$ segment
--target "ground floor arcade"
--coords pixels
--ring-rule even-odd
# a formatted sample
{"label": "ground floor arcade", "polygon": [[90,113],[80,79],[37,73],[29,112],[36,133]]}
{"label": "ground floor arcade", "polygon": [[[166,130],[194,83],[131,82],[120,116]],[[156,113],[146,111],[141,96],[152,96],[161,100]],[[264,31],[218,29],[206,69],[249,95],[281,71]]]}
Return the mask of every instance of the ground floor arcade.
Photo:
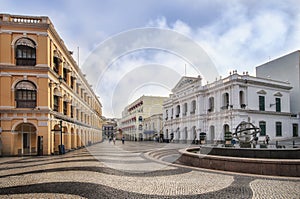
{"label": "ground floor arcade", "polygon": [[21,155],[44,155],[59,154],[59,146],[63,144],[65,151],[69,151],[93,144],[102,141],[102,133],[101,129],[94,129],[90,127],[77,124],[59,119],[46,120],[42,121],[37,119],[32,119],[28,120],[2,121],[2,128],[0,143],[0,150],[2,156]]}
{"label": "ground floor arcade", "polygon": [[269,114],[243,114],[237,113],[237,114],[214,116],[208,116],[201,119],[192,119],[168,121],[165,123],[164,128],[163,138],[170,141],[182,142],[186,143],[191,143],[196,140],[200,140],[201,134],[205,133],[205,140],[209,143],[224,141],[224,137],[226,132],[230,132],[234,133],[236,131],[236,127],[243,121],[252,123],[256,127],[260,128],[260,132],[257,136],[262,142],[267,134],[272,140],[279,140],[288,138],[299,137],[299,121],[297,118],[293,118],[287,115],[276,115],[276,116]]}

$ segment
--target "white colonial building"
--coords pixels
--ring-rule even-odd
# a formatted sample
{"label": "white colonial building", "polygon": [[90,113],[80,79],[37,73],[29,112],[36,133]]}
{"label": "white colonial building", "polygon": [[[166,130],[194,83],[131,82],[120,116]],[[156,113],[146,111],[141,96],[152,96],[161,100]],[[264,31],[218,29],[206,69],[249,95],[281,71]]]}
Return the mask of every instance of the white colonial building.
{"label": "white colonial building", "polygon": [[291,86],[293,87],[290,92],[291,102],[291,112],[295,113],[296,114],[300,114],[300,102],[299,104],[300,97],[300,50],[296,51],[288,54],[273,60],[268,61],[268,62],[263,64],[256,67],[256,76],[259,77],[273,79],[277,80],[290,82]]}
{"label": "white colonial building", "polygon": [[258,139],[263,140],[265,135],[269,135],[271,140],[292,137],[293,126],[298,122],[295,118],[291,117],[290,108],[290,93],[291,87],[289,83],[250,76],[246,73],[240,75],[235,71],[227,77],[206,85],[202,85],[200,76],[196,78],[194,77],[182,77],[173,90],[168,100],[163,103],[164,131],[164,139],[186,142],[192,142],[192,140],[199,140],[199,134],[202,132],[206,133],[208,142],[219,141],[224,140],[224,132],[234,132],[238,124],[243,121],[251,122],[256,126],[262,128]]}
{"label": "white colonial building", "polygon": [[136,100],[132,103],[125,107],[125,108],[122,113],[122,117],[119,122],[119,128],[122,132],[122,136],[123,134],[127,140],[136,140],[134,141],[142,140],[144,139],[144,135],[143,133],[144,127],[143,125],[144,119],[156,114],[162,113],[162,107],[163,101],[167,99],[166,97],[148,96],[143,96]]}
{"label": "white colonial building", "polygon": [[293,87],[290,92],[291,104],[291,112],[295,115],[293,116],[298,118],[298,124],[296,123],[293,124],[293,137],[299,137],[300,111],[300,102],[299,104],[300,96],[300,50],[296,51],[288,54],[273,60],[271,60],[266,63],[256,67],[256,76],[265,78],[269,78],[284,81],[289,81],[292,87]]}

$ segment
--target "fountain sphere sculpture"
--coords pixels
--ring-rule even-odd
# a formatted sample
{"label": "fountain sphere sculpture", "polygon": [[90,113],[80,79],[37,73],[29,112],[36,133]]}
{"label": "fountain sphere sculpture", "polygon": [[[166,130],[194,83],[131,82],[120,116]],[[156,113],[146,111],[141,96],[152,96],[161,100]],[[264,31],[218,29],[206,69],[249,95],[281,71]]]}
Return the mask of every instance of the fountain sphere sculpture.
{"label": "fountain sphere sculpture", "polygon": [[242,121],[237,127],[234,133],[233,134],[234,138],[236,138],[239,140],[241,148],[242,147],[250,147],[251,142],[257,138],[257,134],[261,132],[260,128],[253,125],[252,123],[248,122]]}

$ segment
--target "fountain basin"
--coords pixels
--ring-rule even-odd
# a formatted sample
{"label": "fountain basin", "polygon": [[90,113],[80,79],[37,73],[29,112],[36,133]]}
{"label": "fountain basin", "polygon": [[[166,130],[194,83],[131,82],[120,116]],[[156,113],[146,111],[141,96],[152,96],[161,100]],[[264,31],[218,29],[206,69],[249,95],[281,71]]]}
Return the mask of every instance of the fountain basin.
{"label": "fountain basin", "polygon": [[[252,174],[269,175],[281,176],[300,177],[300,161],[299,157],[300,149],[263,149],[241,148],[233,148],[211,147],[207,147],[203,147],[202,153],[198,153],[192,152],[200,149],[198,147],[194,147],[180,150],[181,155],[178,161],[186,165],[203,168],[227,171],[246,173]],[[233,157],[232,154],[234,154],[238,157]],[[290,158],[283,158],[284,154],[285,156]]]}

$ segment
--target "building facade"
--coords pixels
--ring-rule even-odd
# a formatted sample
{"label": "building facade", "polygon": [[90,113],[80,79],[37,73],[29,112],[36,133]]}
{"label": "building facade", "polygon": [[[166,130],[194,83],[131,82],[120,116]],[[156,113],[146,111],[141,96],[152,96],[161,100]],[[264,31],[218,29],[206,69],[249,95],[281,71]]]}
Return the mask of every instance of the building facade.
{"label": "building facade", "polygon": [[116,119],[112,118],[109,118],[105,119],[104,117],[104,120],[102,128],[103,132],[103,136],[105,136],[105,138],[112,138],[117,136],[118,131],[117,127],[117,123]]}
{"label": "building facade", "polygon": [[250,122],[261,129],[259,139],[263,140],[267,134],[273,140],[285,138],[294,136],[292,132],[297,122],[290,112],[290,96],[289,94],[291,87],[289,83],[262,78],[253,77],[245,73],[241,76],[235,71],[227,77],[206,85],[201,85],[201,77],[183,77],[178,83],[172,91],[174,93],[163,103],[164,135],[164,139],[186,142],[190,142],[200,139],[200,133],[206,133],[206,138],[208,142],[222,141],[226,132],[234,132],[238,124],[243,121]]}
{"label": "building facade", "polygon": [[300,96],[300,50],[293,52],[286,55],[270,61],[266,63],[256,67],[256,75],[257,77],[268,78],[283,81],[290,82],[291,86],[293,87],[291,90],[290,96],[291,100],[290,105],[291,103],[291,112],[299,115],[300,113],[300,102],[299,104]]}
{"label": "building facade", "polygon": [[122,113],[122,117],[119,122],[120,126],[121,127],[119,127],[122,132],[123,136],[125,136],[126,140],[136,140],[134,141],[142,140],[144,139],[143,130],[144,129],[143,124],[144,119],[151,116],[152,115],[162,113],[162,106],[163,102],[166,98],[165,97],[147,96],[142,96],[126,107],[125,108]]}
{"label": "building facade", "polygon": [[102,137],[102,122],[101,118],[102,112],[102,107],[100,102],[72,57],[70,52],[65,46],[63,41],[57,33],[52,23],[48,17],[17,16],[16,15],[0,14],[0,106],[1,150],[2,155],[47,155],[59,153],[59,146],[62,145],[61,149],[69,150],[78,148],[93,143],[101,141]]}
{"label": "building facade", "polygon": [[151,116],[144,119],[143,124],[143,140],[148,140],[148,141],[156,139],[156,140],[163,141],[163,115],[161,112],[160,114],[156,114],[152,115]]}

